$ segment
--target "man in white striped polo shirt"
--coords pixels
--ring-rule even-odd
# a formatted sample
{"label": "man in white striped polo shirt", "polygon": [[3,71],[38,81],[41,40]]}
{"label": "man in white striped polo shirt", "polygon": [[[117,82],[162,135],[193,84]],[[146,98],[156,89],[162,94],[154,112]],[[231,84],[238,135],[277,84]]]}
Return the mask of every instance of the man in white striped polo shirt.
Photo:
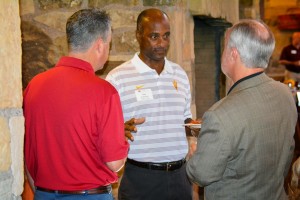
{"label": "man in white striped polo shirt", "polygon": [[125,122],[126,135],[130,140],[130,149],[123,176],[119,189],[119,200],[164,200],[168,199],[173,200],[188,200],[192,199],[192,190],[191,183],[188,181],[185,170],[185,158],[188,152],[188,146],[185,129],[181,124],[191,121],[190,103],[191,97],[189,80],[184,70],[178,65],[166,59],[166,55],[169,47],[170,39],[170,26],[167,14],[157,9],[146,9],[138,16],[136,36],[140,46],[140,52],[135,54],[132,59],[111,71],[107,76],[107,80],[113,84],[118,91],[121,99]]}

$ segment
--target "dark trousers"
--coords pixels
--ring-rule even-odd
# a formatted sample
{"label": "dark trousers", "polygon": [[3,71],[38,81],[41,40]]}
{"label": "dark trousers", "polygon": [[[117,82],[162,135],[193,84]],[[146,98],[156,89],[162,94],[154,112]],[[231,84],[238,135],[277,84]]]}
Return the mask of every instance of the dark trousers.
{"label": "dark trousers", "polygon": [[124,173],[119,187],[118,196],[118,200],[192,200],[192,186],[186,175],[186,164],[177,170],[171,171],[151,170],[135,166],[129,163],[126,163]]}

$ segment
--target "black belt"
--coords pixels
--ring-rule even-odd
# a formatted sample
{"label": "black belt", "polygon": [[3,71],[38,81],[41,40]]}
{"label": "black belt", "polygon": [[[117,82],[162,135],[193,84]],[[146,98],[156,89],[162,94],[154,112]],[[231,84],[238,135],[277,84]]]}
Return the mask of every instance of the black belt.
{"label": "black belt", "polygon": [[167,162],[161,163],[145,162],[141,162],[137,161],[127,158],[127,162],[131,164],[139,167],[153,170],[157,170],[172,171],[176,170],[180,168],[185,164],[186,160],[184,159],[177,161]]}
{"label": "black belt", "polygon": [[111,185],[107,185],[109,186],[101,186],[97,188],[86,190],[67,191],[63,190],[53,190],[45,188],[40,187],[36,187],[36,190],[40,190],[41,191],[50,193],[65,194],[98,194],[111,193],[112,187],[111,189]]}

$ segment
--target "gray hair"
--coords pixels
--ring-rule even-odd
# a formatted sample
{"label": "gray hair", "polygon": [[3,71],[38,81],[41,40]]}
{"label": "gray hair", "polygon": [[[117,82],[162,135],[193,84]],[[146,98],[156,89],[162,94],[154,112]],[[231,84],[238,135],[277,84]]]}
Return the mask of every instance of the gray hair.
{"label": "gray hair", "polygon": [[228,47],[236,48],[240,55],[242,61],[246,67],[251,68],[263,68],[263,69],[267,68],[269,61],[275,47],[275,41],[274,36],[272,32],[267,25],[262,22],[255,20],[243,20],[236,24],[228,30],[230,34],[228,43]]}
{"label": "gray hair", "polygon": [[96,9],[83,9],[76,12],[70,17],[68,18],[66,26],[67,41],[68,43],[69,51],[79,52],[83,52],[87,50],[91,45],[95,41],[100,37],[105,43],[111,31],[111,20],[109,15],[105,11],[101,11]]}

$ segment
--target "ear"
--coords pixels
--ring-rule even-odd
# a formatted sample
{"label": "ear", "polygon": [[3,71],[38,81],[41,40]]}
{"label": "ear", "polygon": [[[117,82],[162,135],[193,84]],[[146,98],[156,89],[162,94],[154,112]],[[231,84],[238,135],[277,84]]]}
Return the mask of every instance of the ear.
{"label": "ear", "polygon": [[136,30],[136,38],[138,42],[139,43],[140,43],[141,37],[142,36],[140,31]]}
{"label": "ear", "polygon": [[102,54],[104,46],[104,42],[103,42],[102,38],[99,38],[95,41],[94,46],[95,50],[98,54]]}
{"label": "ear", "polygon": [[236,48],[231,48],[230,57],[230,59],[235,60],[239,57],[239,53]]}

